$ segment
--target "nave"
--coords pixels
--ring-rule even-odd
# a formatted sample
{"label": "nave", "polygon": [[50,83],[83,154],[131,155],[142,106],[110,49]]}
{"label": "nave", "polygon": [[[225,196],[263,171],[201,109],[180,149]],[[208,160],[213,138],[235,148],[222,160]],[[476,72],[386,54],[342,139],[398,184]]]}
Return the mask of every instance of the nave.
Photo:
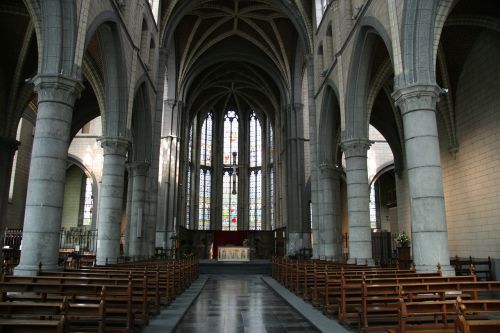
{"label": "nave", "polygon": [[260,275],[211,275],[200,294],[174,332],[180,333],[193,332],[232,332],[237,333],[242,332],[284,332],[319,332],[311,324],[265,284]]}

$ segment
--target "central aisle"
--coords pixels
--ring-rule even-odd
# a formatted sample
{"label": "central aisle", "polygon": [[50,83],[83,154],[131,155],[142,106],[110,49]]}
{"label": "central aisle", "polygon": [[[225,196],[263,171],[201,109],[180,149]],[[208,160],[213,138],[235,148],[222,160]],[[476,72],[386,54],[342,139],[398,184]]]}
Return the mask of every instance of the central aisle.
{"label": "central aisle", "polygon": [[264,332],[318,332],[314,327],[269,288],[258,275],[212,275],[209,279],[197,299],[188,311],[175,332],[229,332],[233,333]]}

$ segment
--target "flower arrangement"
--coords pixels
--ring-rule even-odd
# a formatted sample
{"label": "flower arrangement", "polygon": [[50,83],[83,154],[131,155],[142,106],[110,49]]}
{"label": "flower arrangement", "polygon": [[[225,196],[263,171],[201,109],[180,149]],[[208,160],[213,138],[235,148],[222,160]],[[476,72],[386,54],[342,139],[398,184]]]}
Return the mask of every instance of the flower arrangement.
{"label": "flower arrangement", "polygon": [[403,232],[397,235],[395,239],[399,246],[400,247],[406,247],[410,244],[410,240],[407,234],[403,231]]}

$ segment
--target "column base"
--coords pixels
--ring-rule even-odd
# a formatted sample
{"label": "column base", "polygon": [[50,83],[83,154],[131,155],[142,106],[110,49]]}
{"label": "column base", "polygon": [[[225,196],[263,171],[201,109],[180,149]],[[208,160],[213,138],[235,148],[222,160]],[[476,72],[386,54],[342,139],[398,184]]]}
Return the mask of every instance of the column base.
{"label": "column base", "polygon": [[373,258],[349,258],[347,262],[347,264],[363,265],[374,266],[375,264],[375,263]]}
{"label": "column base", "polygon": [[[37,276],[39,271],[39,266],[37,265],[21,265],[21,264],[14,268],[14,275],[19,276]],[[42,270],[45,271],[61,271],[64,269],[63,268],[57,265],[45,265],[47,266],[42,266]]]}
{"label": "column base", "polygon": [[[436,272],[437,270],[437,266],[429,265],[415,265],[417,273],[418,272]],[[450,265],[444,265],[442,266],[441,267],[441,271],[443,276],[455,276],[455,269]]]}

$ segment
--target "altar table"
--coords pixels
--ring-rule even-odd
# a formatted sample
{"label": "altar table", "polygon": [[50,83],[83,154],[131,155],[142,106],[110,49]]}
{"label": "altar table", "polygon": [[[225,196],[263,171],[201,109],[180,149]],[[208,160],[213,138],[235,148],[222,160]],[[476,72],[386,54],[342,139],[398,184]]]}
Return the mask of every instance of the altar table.
{"label": "altar table", "polygon": [[250,249],[249,247],[239,246],[224,246],[218,248],[218,261],[249,261],[250,259]]}

